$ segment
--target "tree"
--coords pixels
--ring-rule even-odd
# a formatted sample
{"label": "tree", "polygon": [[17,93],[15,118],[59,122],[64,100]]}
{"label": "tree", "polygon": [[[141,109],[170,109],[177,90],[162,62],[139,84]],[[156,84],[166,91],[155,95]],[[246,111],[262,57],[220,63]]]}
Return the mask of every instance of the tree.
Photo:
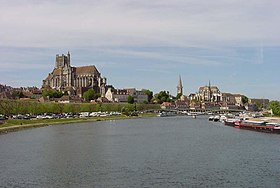
{"label": "tree", "polygon": [[243,104],[247,104],[248,102],[248,97],[244,95],[243,94],[241,99]]}
{"label": "tree", "polygon": [[147,89],[143,89],[142,91],[148,96],[148,102],[152,102],[151,101],[153,97],[153,92]]}
{"label": "tree", "polygon": [[134,101],[134,97],[130,95],[129,95],[127,100],[128,100],[129,105],[130,104],[132,104],[136,101]]}
{"label": "tree", "polygon": [[22,91],[13,91],[12,94],[12,96],[14,99],[23,98],[25,97]]}
{"label": "tree", "polygon": [[164,102],[171,102],[171,100],[169,94],[165,91],[160,91],[159,93],[155,94],[154,99],[156,102],[160,104]]}
{"label": "tree", "polygon": [[182,93],[178,93],[176,97],[176,99],[180,99],[182,95]]}
{"label": "tree", "polygon": [[95,99],[95,95],[96,97],[95,92],[93,89],[89,89],[89,90],[83,93],[83,98],[87,101],[89,101]]}
{"label": "tree", "polygon": [[271,109],[274,115],[279,116],[280,116],[280,102],[278,101],[271,101],[269,104],[269,109]]}
{"label": "tree", "polygon": [[63,93],[62,92],[51,89],[44,89],[42,93],[42,96],[46,97],[49,96],[51,98],[59,98],[63,96]]}

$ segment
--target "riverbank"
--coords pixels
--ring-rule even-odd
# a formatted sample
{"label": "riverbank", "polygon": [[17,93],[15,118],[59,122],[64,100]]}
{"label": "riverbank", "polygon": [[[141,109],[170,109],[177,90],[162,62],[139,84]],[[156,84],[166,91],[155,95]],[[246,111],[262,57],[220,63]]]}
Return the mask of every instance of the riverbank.
{"label": "riverbank", "polygon": [[140,114],[137,116],[129,116],[123,115],[111,116],[97,117],[77,118],[54,119],[48,119],[20,120],[15,120],[11,119],[6,121],[2,124],[0,124],[0,134],[5,134],[11,132],[27,129],[32,128],[42,127],[49,126],[65,124],[80,123],[85,122],[89,122],[104,121],[109,120],[128,119],[139,118],[150,117],[154,117],[157,115],[154,113],[142,113],[144,114]]}

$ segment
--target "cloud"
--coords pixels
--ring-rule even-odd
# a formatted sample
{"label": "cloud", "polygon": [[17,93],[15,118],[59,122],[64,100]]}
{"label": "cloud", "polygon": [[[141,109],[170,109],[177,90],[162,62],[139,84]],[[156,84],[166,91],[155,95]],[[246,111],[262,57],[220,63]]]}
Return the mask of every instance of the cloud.
{"label": "cloud", "polygon": [[279,30],[280,13],[277,8],[280,6],[280,1],[270,0],[260,0],[250,1],[232,0],[224,1],[220,0],[212,1],[190,0],[186,1],[180,0],[160,0],[150,1],[146,0],[138,1],[133,0],[95,1],[47,1],[43,2],[33,1],[4,1],[1,2],[0,13],[0,23],[1,27],[0,34],[2,45],[13,46],[56,47],[73,46],[77,47],[88,46],[123,46],[136,45],[173,46],[186,46],[201,45],[205,46],[218,45],[253,45],[258,44],[260,40],[264,40],[264,45],[279,45],[280,41],[278,36]]}

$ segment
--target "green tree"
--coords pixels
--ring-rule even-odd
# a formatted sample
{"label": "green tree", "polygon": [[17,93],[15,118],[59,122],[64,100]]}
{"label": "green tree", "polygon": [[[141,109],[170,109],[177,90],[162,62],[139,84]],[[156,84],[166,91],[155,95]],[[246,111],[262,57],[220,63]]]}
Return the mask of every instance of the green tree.
{"label": "green tree", "polygon": [[182,95],[181,93],[178,93],[176,97],[176,99],[180,99]]}
{"label": "green tree", "polygon": [[47,96],[51,98],[59,98],[63,96],[64,94],[62,92],[51,89],[44,89],[42,93],[42,96],[47,97]]}
{"label": "green tree", "polygon": [[171,102],[171,100],[169,94],[165,91],[160,91],[159,93],[155,94],[154,99],[154,101],[160,104],[164,102]]}
{"label": "green tree", "polygon": [[12,96],[14,99],[23,98],[25,97],[22,91],[13,91],[12,94]]}
{"label": "green tree", "polygon": [[241,99],[243,104],[247,104],[248,102],[248,97],[244,95],[243,94]]}
{"label": "green tree", "polygon": [[152,102],[151,101],[153,97],[153,92],[147,89],[143,89],[142,91],[148,96],[148,102]]}
{"label": "green tree", "polygon": [[269,109],[271,109],[274,115],[279,116],[280,116],[280,102],[278,101],[271,101],[269,104]]}
{"label": "green tree", "polygon": [[83,98],[87,101],[89,101],[95,99],[96,95],[94,90],[93,89],[89,89],[89,90],[83,93]]}
{"label": "green tree", "polygon": [[136,101],[134,101],[134,97],[129,95],[127,100],[128,100],[129,105],[130,104],[132,104]]}

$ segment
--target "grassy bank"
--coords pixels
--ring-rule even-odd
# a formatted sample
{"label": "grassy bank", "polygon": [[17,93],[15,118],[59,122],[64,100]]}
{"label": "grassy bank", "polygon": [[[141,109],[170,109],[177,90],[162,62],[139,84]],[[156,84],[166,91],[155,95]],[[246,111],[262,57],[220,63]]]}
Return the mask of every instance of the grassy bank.
{"label": "grassy bank", "polygon": [[149,117],[153,117],[156,115],[152,113],[145,113],[143,114],[139,114],[139,116],[128,116],[122,115],[114,116],[96,117],[78,118],[58,119],[44,119],[24,120],[20,120],[10,119],[6,121],[2,124],[0,126],[0,133],[6,133],[14,131],[16,131],[29,128],[41,127],[53,125],[66,124],[71,123],[90,122],[100,121],[111,120],[125,119],[138,118]]}
{"label": "grassy bank", "polygon": [[52,102],[40,103],[36,101],[31,101],[11,100],[0,100],[0,114],[8,115],[19,114],[31,114],[36,115],[46,113],[53,113],[57,114],[62,113],[68,113],[93,112],[104,111],[102,112],[109,111],[107,112],[115,111],[120,112],[124,110],[129,111],[133,111],[138,110],[136,111],[155,110],[160,109],[160,105],[156,104],[142,104],[115,103],[99,103],[95,104],[91,103],[73,103],[65,104]]}

